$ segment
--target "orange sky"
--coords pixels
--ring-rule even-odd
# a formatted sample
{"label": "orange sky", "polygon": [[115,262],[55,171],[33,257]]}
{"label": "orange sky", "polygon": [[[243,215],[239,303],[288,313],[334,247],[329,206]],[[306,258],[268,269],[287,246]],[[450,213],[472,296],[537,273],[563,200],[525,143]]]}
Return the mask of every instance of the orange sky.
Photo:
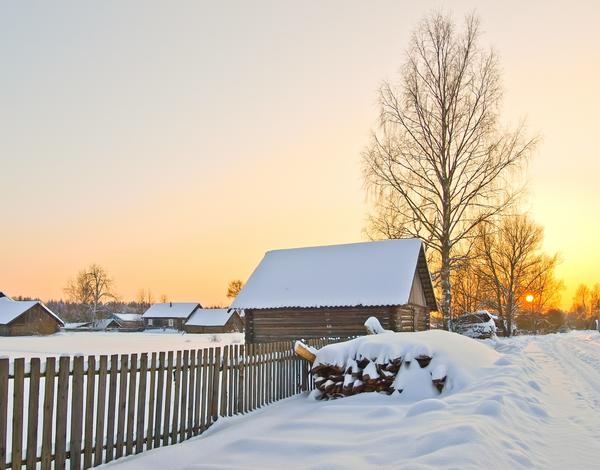
{"label": "orange sky", "polygon": [[74,4],[4,5],[0,21],[0,51],[4,65],[0,80],[0,229],[0,291],[45,299],[60,297],[67,280],[90,262],[100,263],[113,275],[118,293],[127,300],[143,288],[175,300],[197,300],[207,305],[224,302],[228,280],[247,278],[266,250],[285,247],[361,241],[367,210],[360,171],[360,152],[377,117],[376,90],[381,80],[394,77],[411,31],[421,16],[441,5],[459,17],[476,7],[483,21],[484,40],[500,53],[505,85],[504,121],[512,124],[525,117],[531,130],[542,135],[542,143],[526,170],[530,188],[524,208],[546,229],[546,249],[560,252],[564,261],[558,271],[568,287],[563,300],[567,307],[578,282],[600,283],[600,252],[597,247],[600,159],[597,77],[600,73],[600,14],[595,2],[526,2],[385,2],[244,2],[213,5],[200,3],[104,2],[93,8]]}

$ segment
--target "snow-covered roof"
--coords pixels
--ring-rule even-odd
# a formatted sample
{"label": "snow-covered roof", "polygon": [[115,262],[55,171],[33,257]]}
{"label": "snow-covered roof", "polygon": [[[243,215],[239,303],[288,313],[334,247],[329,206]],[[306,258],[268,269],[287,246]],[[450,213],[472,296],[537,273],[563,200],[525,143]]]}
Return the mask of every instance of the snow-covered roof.
{"label": "snow-covered roof", "polygon": [[255,309],[295,307],[377,306],[408,304],[415,275],[420,277],[428,306],[434,311],[437,307],[421,239],[399,239],[326,246],[268,251],[231,306],[240,309]]}
{"label": "snow-covered roof", "polygon": [[175,302],[169,302],[167,303],[161,303],[152,305],[143,315],[144,318],[188,318],[196,308],[202,307],[199,303]]}
{"label": "snow-covered roof", "polygon": [[235,312],[233,309],[197,309],[187,321],[185,325],[196,326],[224,326]]}
{"label": "snow-covered roof", "polygon": [[126,322],[140,322],[143,320],[142,315],[133,313],[114,313],[113,312],[112,317],[118,320]]}
{"label": "snow-covered roof", "polygon": [[0,298],[0,325],[7,325],[38,304],[39,304],[53,317],[62,325],[65,325],[60,318],[46,307],[42,302],[31,300],[33,301],[17,301],[10,298],[6,296]]}

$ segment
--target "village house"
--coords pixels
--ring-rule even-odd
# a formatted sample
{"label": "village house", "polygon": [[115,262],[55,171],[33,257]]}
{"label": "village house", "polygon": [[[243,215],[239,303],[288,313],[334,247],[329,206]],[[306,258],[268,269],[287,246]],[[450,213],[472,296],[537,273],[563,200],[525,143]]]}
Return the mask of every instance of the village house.
{"label": "village house", "polygon": [[146,329],[153,329],[155,328],[183,330],[184,324],[192,315],[196,310],[203,307],[199,303],[177,302],[168,302],[166,303],[160,303],[152,305],[143,315],[144,325]]}
{"label": "village house", "polygon": [[186,322],[183,329],[188,333],[197,333],[201,334],[243,332],[243,322],[238,313],[233,309],[206,309],[198,308]]}
{"label": "village house", "polygon": [[239,311],[244,311],[246,343],[263,342],[324,337],[346,337],[364,334],[364,322],[371,316],[378,318],[384,328],[396,331],[415,331],[429,329],[430,312],[438,309],[422,241],[418,239],[398,239],[338,245],[268,251],[231,306]]}
{"label": "village house", "polygon": [[60,330],[64,324],[60,318],[46,307],[42,302],[33,300],[29,301],[22,301],[14,300],[0,292],[0,336],[41,335],[45,335],[52,334]]}

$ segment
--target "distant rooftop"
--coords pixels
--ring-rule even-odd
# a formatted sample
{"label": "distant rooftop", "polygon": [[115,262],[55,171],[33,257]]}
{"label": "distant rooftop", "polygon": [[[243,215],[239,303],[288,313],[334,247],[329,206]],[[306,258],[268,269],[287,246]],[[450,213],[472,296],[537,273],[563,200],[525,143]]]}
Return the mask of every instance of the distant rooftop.
{"label": "distant rooftop", "polygon": [[201,307],[200,303],[177,302],[169,302],[165,303],[160,303],[152,305],[143,315],[144,318],[180,318],[187,319],[196,309]]}

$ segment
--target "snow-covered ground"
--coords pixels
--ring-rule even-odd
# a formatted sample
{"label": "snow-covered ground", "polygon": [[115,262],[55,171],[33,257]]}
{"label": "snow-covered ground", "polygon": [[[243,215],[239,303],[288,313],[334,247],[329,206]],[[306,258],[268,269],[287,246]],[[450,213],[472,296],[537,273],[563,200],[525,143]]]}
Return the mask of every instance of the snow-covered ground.
{"label": "snow-covered ground", "polygon": [[351,468],[486,468],[490,469],[523,468],[597,468],[600,457],[600,335],[596,332],[573,332],[568,334],[502,339],[483,342],[501,353],[493,364],[462,389],[432,398],[412,402],[397,394],[388,396],[371,393],[330,401],[317,401],[306,396],[293,397],[245,416],[222,419],[203,435],[181,444],[151,451],[115,462],[123,470],[135,469],[282,468],[342,469]]}
{"label": "snow-covered ground", "polygon": [[32,336],[4,337],[0,338],[0,356],[7,356],[11,358],[24,358],[82,354],[86,355],[119,354],[191,349],[220,346],[237,343],[243,343],[243,333],[217,334],[185,334],[178,332],[158,330],[154,332],[67,332],[46,336]]}

